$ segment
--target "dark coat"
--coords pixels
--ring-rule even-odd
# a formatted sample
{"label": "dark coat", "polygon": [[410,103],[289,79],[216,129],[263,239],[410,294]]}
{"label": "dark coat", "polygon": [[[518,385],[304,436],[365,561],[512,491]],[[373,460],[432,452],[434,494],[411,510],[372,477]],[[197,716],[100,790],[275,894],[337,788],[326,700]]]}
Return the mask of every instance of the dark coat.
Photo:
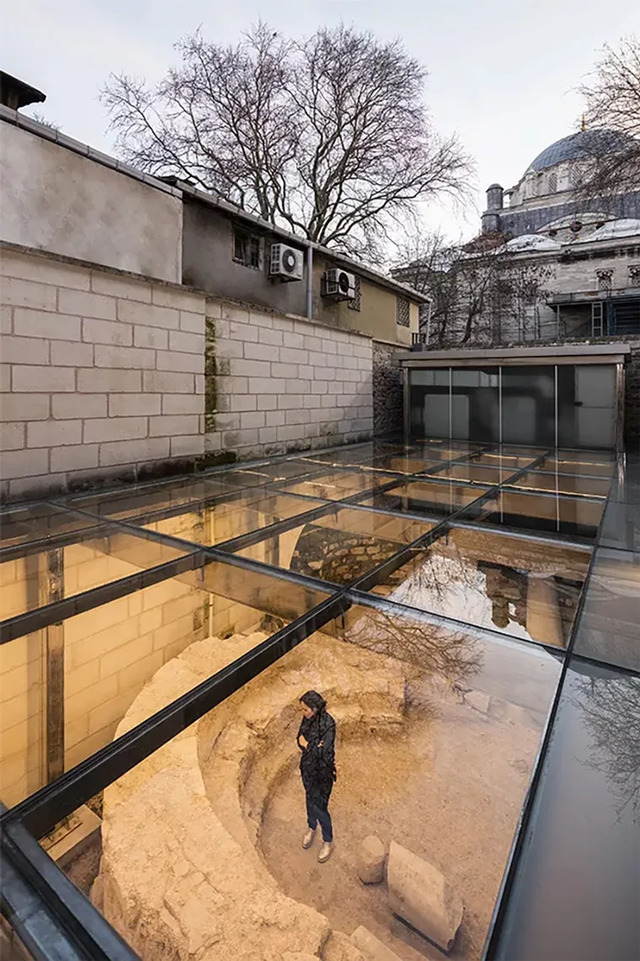
{"label": "dark coat", "polygon": [[[311,718],[303,718],[297,737],[298,746],[301,752],[300,769],[303,784],[307,793],[324,801],[328,800],[336,777],[335,764],[335,739],[336,727],[334,719],[323,708]],[[309,743],[305,749],[300,742],[301,735]]]}

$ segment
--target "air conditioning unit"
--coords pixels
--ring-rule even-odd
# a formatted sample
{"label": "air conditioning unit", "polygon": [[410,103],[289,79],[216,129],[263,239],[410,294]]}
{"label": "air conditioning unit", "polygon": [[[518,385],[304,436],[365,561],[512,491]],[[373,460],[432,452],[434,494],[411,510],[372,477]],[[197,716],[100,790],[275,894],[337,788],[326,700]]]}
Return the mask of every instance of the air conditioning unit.
{"label": "air conditioning unit", "polygon": [[269,275],[273,278],[278,278],[284,281],[297,281],[303,279],[304,265],[303,252],[281,243],[271,244]]}
{"label": "air conditioning unit", "polygon": [[356,293],[356,279],[354,275],[346,271],[339,268],[334,268],[326,271],[323,278],[322,295],[335,300],[351,300],[355,299]]}

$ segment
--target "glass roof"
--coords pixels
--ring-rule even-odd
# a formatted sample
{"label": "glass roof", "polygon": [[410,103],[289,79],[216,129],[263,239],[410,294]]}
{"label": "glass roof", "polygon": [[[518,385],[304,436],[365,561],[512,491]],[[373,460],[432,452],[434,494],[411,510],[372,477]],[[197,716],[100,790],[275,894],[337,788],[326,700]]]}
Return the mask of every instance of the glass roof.
{"label": "glass roof", "polygon": [[[362,835],[378,832],[439,865],[447,865],[468,911],[454,954],[461,959],[480,956],[550,717],[566,661],[638,673],[639,496],[629,460],[597,452],[435,442],[406,445],[375,442],[206,472],[200,475],[8,507],[0,513],[0,759],[4,775],[1,799],[10,811],[24,809],[41,790],[52,790],[51,808],[40,819],[45,850],[55,850],[57,822],[90,806],[108,819],[115,839],[135,810],[123,801],[143,769],[161,775],[188,731],[203,739],[195,755],[211,809],[226,823],[229,797],[215,788],[221,771],[258,736],[260,750],[243,761],[243,813],[229,823],[230,838],[248,827],[251,851],[258,842],[269,873],[285,895],[321,912],[338,931],[367,925],[400,958],[432,957],[429,945],[412,928],[381,926],[371,897],[350,870]],[[302,690],[323,690],[338,719],[341,735],[335,818],[345,844],[330,865],[345,895],[341,906],[315,885],[304,863],[283,853],[299,813],[291,745]],[[104,755],[110,766],[97,795],[82,764]],[[276,758],[280,774],[266,800],[268,758]],[[131,753],[130,732],[149,745],[142,754]],[[87,894],[89,881],[66,867],[74,883]],[[269,731],[275,754],[261,755]],[[143,819],[139,844],[152,844]],[[66,776],[78,779],[66,794]]]}

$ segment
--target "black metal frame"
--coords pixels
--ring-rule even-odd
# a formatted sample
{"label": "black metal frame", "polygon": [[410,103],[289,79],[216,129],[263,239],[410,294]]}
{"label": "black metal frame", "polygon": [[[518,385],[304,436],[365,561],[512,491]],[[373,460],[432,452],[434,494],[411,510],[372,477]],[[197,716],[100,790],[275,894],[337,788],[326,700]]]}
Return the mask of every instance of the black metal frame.
{"label": "black metal frame", "polygon": [[[0,549],[0,560],[23,555],[30,549],[45,550],[97,536],[96,532],[132,534],[188,552],[185,556],[0,623],[0,642],[5,642],[159,582],[216,562],[259,573],[326,593],[325,599],[262,643],[8,811],[0,812],[0,846],[7,865],[0,883],[1,905],[30,951],[38,958],[94,958],[127,961],[137,957],[35,841],[52,829],[58,821],[170,740],[353,604],[400,612],[490,636],[494,632],[368,594],[370,588],[449,531],[455,522],[468,527],[461,515],[511,486],[520,476],[534,469],[552,452],[544,447],[525,466],[508,474],[500,484],[486,485],[438,476],[455,462],[473,462],[470,450],[414,474],[369,467],[310,461],[311,469],[294,478],[245,487],[121,519],[92,514],[71,501],[41,503],[95,519],[99,525],[58,537]],[[376,491],[390,490],[402,483],[423,480],[445,485],[453,483],[476,488],[479,496],[438,521],[429,530],[348,585],[338,585],[239,556],[236,551],[345,508],[420,521],[427,517],[360,504]],[[338,500],[324,500],[320,506],[209,548],[137,526],[249,495],[257,486],[268,493],[320,501],[324,499],[285,491],[286,486],[323,475],[328,471],[390,477],[387,481]],[[485,957],[490,961],[493,953],[543,762],[592,567],[595,549],[566,652],[529,642],[563,658],[563,668],[514,841],[486,944]],[[155,482],[142,487],[161,489],[181,479],[172,478],[164,484]],[[490,452],[498,445],[476,445],[475,453]],[[413,447],[409,453],[423,456],[428,448]],[[225,468],[198,476],[214,479]],[[535,538],[556,543],[564,539],[554,536]],[[526,532],[516,529],[504,532],[526,537]]]}

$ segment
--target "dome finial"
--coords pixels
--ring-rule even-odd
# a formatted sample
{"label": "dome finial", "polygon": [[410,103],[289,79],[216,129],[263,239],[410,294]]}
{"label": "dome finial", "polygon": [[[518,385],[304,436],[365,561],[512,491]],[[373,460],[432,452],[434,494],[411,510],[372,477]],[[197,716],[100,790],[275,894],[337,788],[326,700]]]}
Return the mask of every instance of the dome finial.
{"label": "dome finial", "polygon": [[581,131],[585,132],[587,128],[586,125],[586,121],[585,114],[583,111],[581,122]]}

